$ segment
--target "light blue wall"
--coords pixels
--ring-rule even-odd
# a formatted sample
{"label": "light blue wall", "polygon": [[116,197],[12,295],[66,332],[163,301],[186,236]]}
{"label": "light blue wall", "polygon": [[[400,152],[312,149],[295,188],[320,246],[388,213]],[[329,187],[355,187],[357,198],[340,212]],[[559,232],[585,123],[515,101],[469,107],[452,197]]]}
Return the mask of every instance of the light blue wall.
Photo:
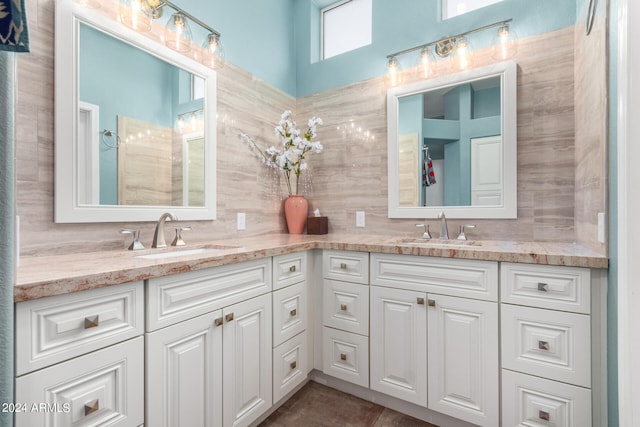
{"label": "light blue wall", "polygon": [[[289,94],[295,96],[296,86],[295,47],[297,40],[293,11],[295,4],[306,0],[175,0],[174,3],[220,32],[228,61]],[[203,33],[195,34],[197,27],[193,26],[195,40],[200,44],[207,35]]]}
{"label": "light blue wall", "polygon": [[[501,20],[513,18],[512,26],[520,38],[563,28],[574,24],[576,15],[576,0],[507,0],[446,21],[440,21],[439,0],[373,0],[373,44],[318,62],[314,62],[312,52],[317,52],[316,42],[312,42],[312,32],[317,32],[317,22],[311,20],[315,6],[313,0],[299,0],[294,2],[296,33],[296,59],[297,81],[296,93],[298,97],[379,76],[385,73],[386,55]],[[490,46],[495,32],[490,30],[472,36],[470,40],[475,49]],[[406,55],[399,58],[402,66],[406,68],[414,66],[415,56]]]}

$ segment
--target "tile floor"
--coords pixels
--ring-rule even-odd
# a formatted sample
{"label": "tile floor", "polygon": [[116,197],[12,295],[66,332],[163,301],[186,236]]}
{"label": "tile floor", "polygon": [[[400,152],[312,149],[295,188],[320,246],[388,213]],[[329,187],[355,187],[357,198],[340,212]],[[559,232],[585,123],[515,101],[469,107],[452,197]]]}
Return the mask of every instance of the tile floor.
{"label": "tile floor", "polygon": [[437,426],[408,416],[322,385],[311,380],[299,391],[263,422],[259,427],[339,427],[437,427]]}

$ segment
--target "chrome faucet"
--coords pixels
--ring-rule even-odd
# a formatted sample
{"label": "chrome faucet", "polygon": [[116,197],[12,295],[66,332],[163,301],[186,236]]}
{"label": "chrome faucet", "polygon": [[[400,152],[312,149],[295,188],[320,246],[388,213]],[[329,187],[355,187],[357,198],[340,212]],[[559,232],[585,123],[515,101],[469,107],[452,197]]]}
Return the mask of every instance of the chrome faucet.
{"label": "chrome faucet", "polygon": [[176,215],[170,212],[162,214],[157,222],[155,230],[152,244],[152,248],[163,248],[167,247],[164,234],[164,225],[166,220],[168,219],[172,221],[177,221],[178,219]]}
{"label": "chrome faucet", "polygon": [[443,240],[449,240],[447,223],[445,215],[443,211],[439,213],[438,217],[441,221],[441,228],[440,239]]}

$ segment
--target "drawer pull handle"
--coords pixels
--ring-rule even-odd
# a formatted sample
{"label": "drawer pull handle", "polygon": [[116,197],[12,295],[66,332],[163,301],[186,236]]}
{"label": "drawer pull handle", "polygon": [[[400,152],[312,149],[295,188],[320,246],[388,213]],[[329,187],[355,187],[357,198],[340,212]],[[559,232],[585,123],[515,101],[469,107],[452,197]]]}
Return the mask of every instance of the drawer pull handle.
{"label": "drawer pull handle", "polygon": [[294,272],[296,271],[296,267],[297,266],[293,265],[289,268],[289,271],[293,273]]}
{"label": "drawer pull handle", "polygon": [[290,316],[293,317],[295,317],[297,314],[297,309],[292,309],[290,312]]}
{"label": "drawer pull handle", "polygon": [[544,341],[538,341],[538,348],[542,350],[549,350],[550,348],[549,343]]}
{"label": "drawer pull handle", "polygon": [[345,311],[345,313],[348,309],[347,305],[345,304],[341,304],[340,306],[340,310],[343,311]]}
{"label": "drawer pull handle", "polygon": [[88,329],[93,328],[99,326],[99,315],[95,315],[97,316],[86,317],[84,320],[84,329]]}
{"label": "drawer pull handle", "polygon": [[340,360],[345,361],[347,360],[347,355],[345,353],[341,353],[340,356]]}
{"label": "drawer pull handle", "polygon": [[424,305],[425,303],[425,302],[424,298],[417,298],[417,304],[420,305]]}
{"label": "drawer pull handle", "polygon": [[99,410],[99,401],[100,400],[96,399],[84,405],[84,415],[87,416]]}
{"label": "drawer pull handle", "polygon": [[436,301],[432,299],[429,299],[428,302],[428,306],[431,307],[436,307]]}
{"label": "drawer pull handle", "polygon": [[546,283],[540,282],[539,281],[537,285],[538,291],[544,292],[548,292],[548,284]]}
{"label": "drawer pull handle", "polygon": [[223,319],[221,316],[220,318],[216,318],[214,321],[214,325],[217,327],[223,325]]}
{"label": "drawer pull handle", "polygon": [[297,367],[297,363],[298,362],[294,361],[290,363],[290,369],[292,370],[296,368]]}
{"label": "drawer pull handle", "polygon": [[230,313],[225,316],[225,320],[228,322],[230,322],[234,320],[234,313]]}
{"label": "drawer pull handle", "polygon": [[547,421],[550,421],[550,415],[548,412],[539,410],[539,419]]}
{"label": "drawer pull handle", "polygon": [[347,264],[345,263],[340,263],[340,269],[342,270],[346,270],[347,268]]}

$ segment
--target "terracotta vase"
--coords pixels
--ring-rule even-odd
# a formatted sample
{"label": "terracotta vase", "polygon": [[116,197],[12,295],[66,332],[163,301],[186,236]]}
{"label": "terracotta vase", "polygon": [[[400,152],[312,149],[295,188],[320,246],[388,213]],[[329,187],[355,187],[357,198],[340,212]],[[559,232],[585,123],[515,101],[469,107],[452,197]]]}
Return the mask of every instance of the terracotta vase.
{"label": "terracotta vase", "polygon": [[294,194],[288,197],[284,204],[285,216],[289,233],[292,234],[302,234],[304,230],[308,213],[308,202],[304,197],[304,195]]}

